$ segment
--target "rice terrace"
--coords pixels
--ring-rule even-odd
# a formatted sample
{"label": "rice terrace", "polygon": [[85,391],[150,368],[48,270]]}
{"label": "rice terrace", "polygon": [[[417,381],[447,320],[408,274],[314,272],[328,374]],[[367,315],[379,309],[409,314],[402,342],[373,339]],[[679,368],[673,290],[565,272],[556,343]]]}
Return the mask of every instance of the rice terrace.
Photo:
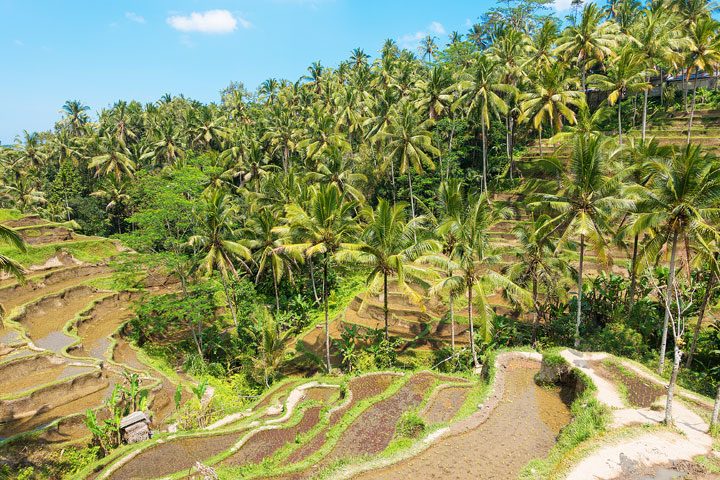
{"label": "rice terrace", "polygon": [[611,480],[720,479],[720,24],[717,4],[702,0],[663,0],[448,2],[356,2],[348,0],[228,1],[199,10],[196,2],[19,2],[0,2],[0,44],[13,73],[0,80],[7,113],[0,124],[0,479],[283,479],[522,479]]}

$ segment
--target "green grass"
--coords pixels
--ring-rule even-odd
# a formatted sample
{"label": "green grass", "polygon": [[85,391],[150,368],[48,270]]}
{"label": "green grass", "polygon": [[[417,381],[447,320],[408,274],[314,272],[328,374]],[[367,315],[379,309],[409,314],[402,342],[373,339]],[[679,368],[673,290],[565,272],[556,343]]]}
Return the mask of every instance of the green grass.
{"label": "green grass", "polygon": [[26,252],[21,252],[14,248],[7,245],[0,245],[0,254],[8,256],[25,266],[36,265],[42,264],[54,256],[60,251],[65,251],[71,254],[75,258],[81,261],[89,263],[96,263],[103,260],[118,254],[117,249],[112,241],[106,239],[96,238],[89,238],[91,239],[72,242],[62,242],[53,244],[37,245],[28,245]]}
{"label": "green grass", "polygon": [[17,220],[23,217],[23,214],[17,210],[13,209],[0,209],[0,222],[8,221],[13,220]]}

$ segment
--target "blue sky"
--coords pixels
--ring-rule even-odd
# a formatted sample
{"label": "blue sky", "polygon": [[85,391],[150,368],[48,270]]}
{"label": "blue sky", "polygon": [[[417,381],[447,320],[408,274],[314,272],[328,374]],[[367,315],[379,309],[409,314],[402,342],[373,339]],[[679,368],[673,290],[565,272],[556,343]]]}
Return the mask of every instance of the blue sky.
{"label": "blue sky", "polygon": [[310,63],[317,60],[328,66],[335,65],[358,46],[374,56],[386,38],[394,38],[403,46],[410,47],[417,38],[429,33],[445,41],[449,32],[455,30],[465,33],[469,25],[495,2],[491,0],[283,0],[144,0],[0,0],[0,52],[3,66],[0,78],[0,143],[11,143],[22,130],[44,130],[52,127],[65,100],[77,98],[95,110],[109,105],[119,99],[135,99],[145,102],[157,100],[163,93],[182,94],[206,102],[218,99],[220,90],[232,81],[241,81],[251,90],[268,77],[296,79],[303,74]]}

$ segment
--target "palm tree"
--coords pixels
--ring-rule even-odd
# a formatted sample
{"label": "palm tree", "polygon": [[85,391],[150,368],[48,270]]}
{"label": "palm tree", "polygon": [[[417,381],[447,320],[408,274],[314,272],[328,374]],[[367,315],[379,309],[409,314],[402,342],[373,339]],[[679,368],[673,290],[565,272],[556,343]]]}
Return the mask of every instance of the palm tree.
{"label": "palm tree", "polygon": [[302,261],[302,257],[294,250],[285,249],[282,243],[283,239],[281,235],[282,218],[278,210],[264,207],[251,208],[250,215],[245,226],[244,237],[249,239],[251,247],[255,250],[257,268],[256,281],[257,284],[269,264],[273,281],[276,312],[280,312],[280,303],[278,285],[285,275],[292,280],[292,267],[293,263]]}
{"label": "palm tree", "polygon": [[[633,226],[634,233],[652,230],[653,235],[640,252],[640,260],[648,261],[657,256],[663,247],[669,247],[670,253],[668,285],[674,285],[675,280],[678,243],[694,244],[709,251],[703,236],[714,236],[718,233],[712,222],[716,217],[716,206],[720,196],[720,167],[714,158],[702,152],[699,146],[688,145],[668,161],[657,160],[650,162],[647,166],[651,178],[646,186],[638,186],[637,190],[641,198],[637,205],[638,214]],[[658,368],[661,372],[664,367],[670,309],[675,303],[669,288],[664,317]]]}
{"label": "palm tree", "polygon": [[535,201],[531,203],[532,207],[547,205],[554,211],[554,216],[547,221],[547,227],[551,233],[560,232],[557,249],[571,239],[579,239],[579,265],[577,277],[577,306],[575,332],[575,347],[580,347],[580,328],[582,317],[583,270],[587,243],[592,242],[601,260],[605,258],[605,237],[611,230],[609,221],[611,210],[619,208],[629,208],[630,202],[617,197],[619,186],[615,180],[608,176],[605,163],[607,156],[607,141],[603,137],[579,136],[574,142],[569,171],[564,173],[560,180],[560,188],[558,193],[539,193]]}
{"label": "palm tree", "polygon": [[626,47],[621,52],[617,58],[609,65],[604,74],[593,74],[588,78],[588,82],[600,90],[608,93],[607,101],[610,106],[617,104],[617,112],[619,145],[623,144],[622,113],[621,101],[624,97],[648,90],[652,87],[646,79],[648,75],[644,59],[632,48]]}
{"label": "palm tree", "polygon": [[418,98],[415,103],[416,108],[421,111],[428,111],[428,119],[435,120],[449,109],[454,98],[453,93],[455,89],[451,70],[447,67],[442,65],[436,65],[427,71],[427,75],[419,79],[416,85],[418,92]]}
{"label": "palm tree", "polygon": [[267,389],[270,385],[270,380],[281,366],[284,359],[285,350],[291,339],[291,330],[282,331],[280,325],[276,318],[268,312],[266,308],[262,307],[258,307],[253,317],[254,321],[251,326],[244,328],[248,335],[253,341],[252,343],[256,346],[257,352],[252,366],[259,371]]}
{"label": "palm tree", "polygon": [[[646,9],[641,16],[633,32],[633,37],[638,41],[637,50],[644,57],[647,67],[652,71],[658,71],[658,66],[675,58],[684,42],[681,31],[675,27],[674,16],[664,11],[655,11]],[[642,129],[642,139],[645,140],[646,136],[648,95],[648,90],[646,89],[643,96]],[[664,78],[660,67],[660,84],[664,84]]]}
{"label": "palm tree", "polygon": [[613,55],[613,49],[618,45],[618,29],[616,23],[604,21],[604,14],[596,4],[590,2],[585,5],[579,24],[569,26],[563,33],[556,50],[566,58],[573,61],[579,69],[581,78],[581,87],[583,92],[587,92],[587,84],[586,79],[588,70],[596,64],[602,64]]}
{"label": "palm tree", "polygon": [[[4,243],[9,244],[17,249],[22,253],[26,252],[26,247],[25,243],[19,235],[13,230],[6,226],[0,225],[0,241]],[[23,268],[18,262],[7,256],[0,254],[0,272],[13,275],[20,281],[24,281]],[[0,326],[2,326],[1,321]]]}
{"label": "palm tree", "polygon": [[232,202],[231,197],[220,190],[210,190],[205,193],[201,210],[198,214],[199,226],[199,233],[191,237],[188,242],[197,252],[201,256],[200,267],[209,276],[215,272],[219,272],[228,304],[235,326],[238,326],[237,313],[228,282],[230,275],[238,279],[238,273],[234,263],[238,261],[249,271],[248,267],[244,262],[251,259],[251,253],[247,246],[234,240],[235,236],[233,226],[237,212],[237,208]]}
{"label": "palm tree", "polygon": [[418,174],[423,173],[423,166],[434,171],[435,165],[431,157],[441,153],[432,143],[432,138],[428,121],[421,121],[415,108],[409,102],[402,102],[396,113],[391,119],[387,129],[380,135],[385,141],[389,159],[393,162],[398,161],[401,174],[407,173],[408,178],[410,202],[412,218],[415,218],[415,204],[412,186],[412,169]]}
{"label": "palm tree", "polygon": [[[326,365],[329,373],[331,371],[328,292],[328,276],[332,257],[342,250],[354,248],[351,241],[357,229],[357,225],[352,215],[357,203],[347,200],[334,184],[311,187],[309,204],[292,203],[286,206],[286,216],[289,227],[284,233],[289,239],[285,246],[286,249],[300,251],[309,259],[317,255],[322,255],[323,280],[322,297],[324,310],[325,330],[325,343]],[[294,238],[296,243],[290,243]]]}
{"label": "palm tree", "polygon": [[437,243],[431,240],[416,241],[417,230],[424,218],[419,217],[407,222],[406,211],[407,205],[401,202],[393,205],[381,198],[376,208],[365,207],[361,213],[366,225],[361,235],[358,250],[360,254],[355,257],[362,264],[370,265],[372,270],[368,278],[371,291],[376,289],[382,284],[385,340],[389,340],[388,280],[393,275],[400,289],[412,298],[417,298],[417,295],[405,281],[406,277],[421,277],[426,270],[409,263],[436,248]]}
{"label": "palm tree", "polygon": [[540,152],[542,155],[542,133],[544,124],[548,123],[555,132],[561,130],[564,118],[571,124],[576,123],[576,114],[572,107],[580,107],[584,102],[584,93],[572,89],[564,65],[555,62],[551,67],[542,69],[539,73],[537,78],[531,85],[531,89],[520,96],[520,104],[521,114],[517,122],[522,122],[529,118],[532,119],[532,125],[538,131]]}
{"label": "palm tree", "polygon": [[18,138],[20,153],[20,161],[26,163],[29,168],[39,170],[44,165],[47,160],[47,155],[43,147],[43,143],[38,132],[29,133],[27,130],[23,130],[22,141]]}
{"label": "palm tree", "polygon": [[468,114],[475,114],[480,121],[481,127],[482,155],[482,190],[487,192],[487,139],[486,130],[490,123],[490,116],[496,113],[506,114],[508,110],[508,105],[499,94],[504,93],[511,93],[515,90],[512,86],[502,83],[499,76],[500,66],[486,56],[480,55],[472,66],[470,71],[464,75],[458,86],[463,93],[461,99],[465,103]]}
{"label": "palm tree", "polygon": [[105,209],[115,220],[115,228],[118,233],[122,233],[122,217],[127,207],[131,202],[131,196],[128,192],[129,188],[128,182],[114,177],[109,177],[101,186],[101,188],[91,193],[91,196],[103,199],[106,203]]}
{"label": "palm tree", "polygon": [[689,78],[694,68],[695,73],[693,84],[693,94],[690,113],[688,121],[687,143],[689,145],[691,141],[692,127],[696,104],[697,82],[701,70],[713,75],[720,64],[720,35],[718,31],[720,28],[720,23],[713,19],[708,17],[702,17],[690,28],[689,41],[689,49],[687,74]]}
{"label": "palm tree", "polygon": [[435,41],[435,37],[430,35],[426,35],[421,41],[420,45],[418,46],[418,50],[421,54],[423,58],[425,58],[428,63],[432,60],[433,56],[437,50],[437,45]]}
{"label": "palm tree", "polygon": [[449,256],[453,250],[457,241],[454,228],[447,228],[460,221],[461,215],[465,207],[465,198],[461,182],[457,179],[452,178],[441,183],[438,194],[440,218],[435,220],[435,233],[441,244],[439,253],[424,256],[419,258],[419,262],[432,264],[439,269],[442,275],[438,282],[431,288],[430,293],[448,293],[449,318],[451,329],[451,349],[455,351],[455,298],[463,293],[462,282],[447,282],[461,267]]}
{"label": "palm tree", "polygon": [[307,179],[319,184],[334,184],[342,194],[360,204],[365,203],[365,197],[359,187],[362,184],[367,182],[367,177],[363,174],[355,172],[355,165],[351,162],[350,158],[337,149],[332,149],[328,152],[324,161],[318,163],[316,171],[307,173]]}
{"label": "palm tree", "polygon": [[86,125],[89,120],[89,118],[86,112],[90,109],[88,106],[84,105],[78,100],[67,100],[63,106],[61,111],[66,115],[65,120],[73,136],[79,136],[84,134]]}
{"label": "palm tree", "polygon": [[136,165],[130,157],[131,153],[116,137],[106,136],[101,141],[101,147],[104,153],[94,156],[88,165],[88,168],[96,168],[96,177],[102,174],[106,176],[113,175],[118,183],[124,175],[129,177],[133,177]]}
{"label": "palm tree", "polygon": [[477,368],[479,364],[475,342],[475,328],[474,305],[478,306],[478,318],[481,322],[483,333],[482,337],[487,344],[491,339],[493,310],[487,298],[500,288],[504,289],[508,296],[524,304],[529,303],[529,297],[526,291],[493,268],[502,260],[502,252],[490,240],[490,230],[506,214],[497,210],[489,203],[486,193],[469,198],[460,214],[443,223],[439,233],[444,236],[452,234],[455,238],[454,244],[448,255],[453,273],[436,284],[435,290],[464,291],[467,295],[470,342],[473,364]]}
{"label": "palm tree", "polygon": [[518,223],[512,231],[518,241],[515,250],[515,261],[506,272],[509,278],[519,285],[525,286],[529,285],[532,296],[532,305],[534,316],[532,335],[532,344],[535,345],[537,338],[537,331],[542,314],[539,298],[539,287],[543,287],[547,294],[560,290],[561,281],[569,271],[568,264],[557,255],[556,245],[549,233],[549,216],[541,215],[536,218],[531,218],[527,223]]}

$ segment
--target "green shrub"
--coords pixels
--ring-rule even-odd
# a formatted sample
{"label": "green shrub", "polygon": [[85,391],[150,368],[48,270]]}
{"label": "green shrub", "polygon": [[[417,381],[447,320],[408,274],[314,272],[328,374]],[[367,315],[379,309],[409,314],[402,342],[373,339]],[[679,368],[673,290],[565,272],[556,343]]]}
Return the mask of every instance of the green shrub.
{"label": "green shrub", "polygon": [[396,426],[396,436],[403,438],[420,438],[425,431],[426,425],[423,419],[414,411],[403,412]]}

